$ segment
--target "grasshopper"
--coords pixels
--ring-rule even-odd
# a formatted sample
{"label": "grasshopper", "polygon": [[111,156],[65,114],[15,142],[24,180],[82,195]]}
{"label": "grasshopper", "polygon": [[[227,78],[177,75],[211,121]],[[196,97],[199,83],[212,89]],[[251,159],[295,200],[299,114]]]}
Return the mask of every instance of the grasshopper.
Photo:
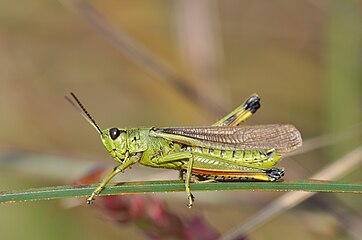
{"label": "grasshopper", "polygon": [[284,168],[273,166],[281,160],[283,153],[291,152],[302,145],[301,133],[291,124],[276,124],[245,126],[237,126],[254,114],[260,107],[260,98],[255,94],[249,97],[243,104],[211,126],[201,127],[171,127],[127,128],[109,128],[102,131],[73,92],[71,95],[77,104],[67,97],[66,98],[99,133],[104,146],[118,164],[102,181],[87,200],[88,204],[92,203],[94,199],[106,186],[113,177],[137,162],[148,167],[175,169],[180,171],[180,177],[184,182],[188,201],[187,205],[190,209],[194,201],[190,188],[190,182],[196,182],[201,183],[219,181],[277,181],[284,175]]}

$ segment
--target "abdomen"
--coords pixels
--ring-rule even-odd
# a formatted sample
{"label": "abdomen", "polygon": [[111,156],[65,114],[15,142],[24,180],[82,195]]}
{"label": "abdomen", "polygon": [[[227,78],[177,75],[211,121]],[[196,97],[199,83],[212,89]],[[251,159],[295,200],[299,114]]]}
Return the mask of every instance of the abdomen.
{"label": "abdomen", "polygon": [[273,181],[277,180],[284,175],[284,170],[281,168],[271,168],[282,158],[273,150],[223,150],[215,149],[186,146],[181,150],[192,152],[194,157],[194,161],[192,171],[193,176],[198,178],[200,180],[205,180],[212,179],[216,181],[249,181],[247,180]]}

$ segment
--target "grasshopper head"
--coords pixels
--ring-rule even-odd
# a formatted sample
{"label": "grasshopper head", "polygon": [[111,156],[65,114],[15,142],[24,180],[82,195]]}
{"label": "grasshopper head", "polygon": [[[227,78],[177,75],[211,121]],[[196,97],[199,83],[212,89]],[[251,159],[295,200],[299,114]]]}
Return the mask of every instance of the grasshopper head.
{"label": "grasshopper head", "polygon": [[112,156],[114,158],[117,160],[123,161],[125,157],[125,155],[127,148],[127,131],[126,129],[114,128],[110,128],[102,131],[101,136],[102,141],[106,149]]}
{"label": "grasshopper head", "polygon": [[70,93],[72,97],[77,103],[76,105],[70,98],[66,97],[66,98],[73,106],[97,131],[101,136],[102,141],[105,147],[115,160],[122,162],[126,158],[127,142],[127,133],[126,129],[111,128],[103,130],[101,130],[94,120],[79,100],[74,93]]}

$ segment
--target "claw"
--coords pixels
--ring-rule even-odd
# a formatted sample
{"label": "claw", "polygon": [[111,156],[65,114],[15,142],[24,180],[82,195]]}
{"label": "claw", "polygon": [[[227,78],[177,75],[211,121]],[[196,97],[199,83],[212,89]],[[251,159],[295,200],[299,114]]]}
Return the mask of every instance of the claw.
{"label": "claw", "polygon": [[93,195],[89,197],[88,197],[86,201],[87,204],[92,204],[93,203],[95,199]]}
{"label": "claw", "polygon": [[284,170],[281,168],[271,168],[266,171],[266,172],[268,176],[272,178],[273,181],[278,180],[282,177],[284,176]]}
{"label": "claw", "polygon": [[188,197],[189,204],[188,202],[187,207],[190,208],[191,208],[193,204],[195,198],[194,197],[191,193]]}

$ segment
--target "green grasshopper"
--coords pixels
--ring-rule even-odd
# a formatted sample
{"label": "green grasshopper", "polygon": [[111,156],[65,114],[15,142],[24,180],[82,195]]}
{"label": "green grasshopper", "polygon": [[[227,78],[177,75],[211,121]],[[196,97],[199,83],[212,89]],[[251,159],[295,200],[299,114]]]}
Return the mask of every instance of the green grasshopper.
{"label": "green grasshopper", "polygon": [[250,97],[240,106],[223,118],[211,126],[203,127],[170,127],[160,128],[156,127],[144,128],[109,128],[102,131],[75,95],[71,93],[78,106],[69,98],[67,99],[100,134],[104,147],[119,164],[105,177],[87,200],[88,205],[102,191],[113,177],[137,162],[148,167],[175,169],[180,171],[180,177],[184,180],[186,193],[188,198],[188,208],[192,206],[194,199],[190,189],[190,182],[239,181],[277,181],[284,175],[284,169],[273,166],[280,161],[283,153],[291,152],[302,145],[301,133],[293,126],[288,124],[277,124],[246,126],[241,127],[237,126],[254,114],[260,108],[260,98],[255,94]]}

